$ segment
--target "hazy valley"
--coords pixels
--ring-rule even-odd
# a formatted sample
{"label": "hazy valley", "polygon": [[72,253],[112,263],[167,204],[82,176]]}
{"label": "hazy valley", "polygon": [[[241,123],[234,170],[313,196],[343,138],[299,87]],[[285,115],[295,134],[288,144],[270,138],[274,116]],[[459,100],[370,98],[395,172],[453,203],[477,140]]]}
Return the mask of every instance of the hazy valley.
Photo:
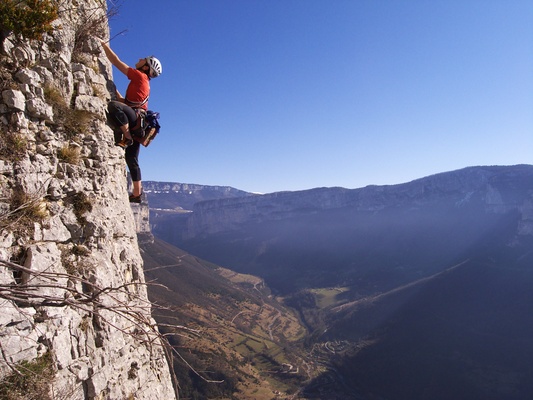
{"label": "hazy valley", "polygon": [[310,366],[306,366],[304,349],[302,345],[306,332],[295,313],[272,298],[268,289],[260,278],[233,272],[197,258],[157,239],[140,243],[147,281],[151,282],[149,287],[150,299],[155,305],[154,316],[176,352],[175,370],[180,388],[181,398],[203,399],[207,398],[270,399],[278,393],[294,393],[303,382],[319,375]]}
{"label": "hazy valley", "polygon": [[[264,349],[248,353],[248,360],[258,371],[257,380],[265,379],[264,371],[274,365],[281,371],[285,363],[301,368],[290,381],[276,381],[272,387],[283,387],[290,393],[307,399],[523,399],[533,396],[533,346],[529,339],[533,333],[532,297],[533,271],[533,166],[524,165],[507,167],[476,167],[431,176],[401,185],[368,187],[359,189],[319,188],[306,191],[254,195],[231,188],[184,185],[147,182],[145,186],[151,208],[150,221],[154,235],[195,256],[247,276],[254,275],[251,282],[238,282],[257,318],[242,320],[238,329],[254,333]],[[216,298],[216,305],[226,304],[227,315],[218,310],[201,323],[196,308],[189,309],[199,326],[220,317],[230,332],[235,314],[244,311],[229,291],[214,297],[205,278],[198,282],[198,309],[210,310],[209,299]],[[275,345],[284,348],[283,356],[267,367],[260,360]],[[176,269],[171,278],[152,276],[167,282],[190,282],[185,272]],[[281,314],[284,318],[272,341],[268,320],[278,323]],[[179,294],[166,297],[165,302],[179,302]],[[189,267],[196,275],[204,267]]]}

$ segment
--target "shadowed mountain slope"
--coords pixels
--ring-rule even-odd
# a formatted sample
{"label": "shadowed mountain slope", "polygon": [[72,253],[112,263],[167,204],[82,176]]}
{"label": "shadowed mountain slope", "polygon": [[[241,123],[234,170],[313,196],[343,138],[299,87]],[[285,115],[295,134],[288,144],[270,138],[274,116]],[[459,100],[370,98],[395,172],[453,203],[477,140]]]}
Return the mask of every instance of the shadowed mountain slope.
{"label": "shadowed mountain slope", "polygon": [[[339,375],[349,379],[351,388],[366,399],[416,400],[420,399],[453,400],[516,400],[530,398],[533,393],[533,346],[530,341],[533,334],[533,296],[531,290],[533,283],[532,254],[520,259],[469,260],[436,276],[399,290],[344,307],[330,316],[331,325],[323,339],[346,340],[348,351],[330,356],[330,361]],[[308,394],[313,394],[314,383],[310,383]]]}
{"label": "shadowed mountain slope", "polygon": [[141,247],[147,281],[151,282],[149,289],[150,298],[155,304],[154,316],[164,333],[169,335],[169,339],[183,362],[175,361],[175,369],[178,374],[181,396],[185,398],[221,398],[244,399],[254,398],[269,400],[279,393],[296,390],[308,376],[302,369],[300,374],[288,370],[286,365],[303,365],[301,342],[306,333],[294,314],[269,296],[269,292],[261,279],[250,275],[241,275],[197,258],[156,238],[153,242],[143,241]]}
{"label": "shadowed mountain slope", "polygon": [[[181,223],[154,230],[154,234],[169,233],[173,240],[188,251],[237,271],[262,277],[275,293],[284,295],[286,303],[298,311],[311,334],[306,339],[311,358],[324,372],[308,383],[300,394],[308,399],[453,400],[533,399],[533,312],[533,165],[505,167],[474,167],[436,175],[400,185],[355,189],[329,188],[200,202]],[[155,225],[162,227],[165,220],[158,220]]]}

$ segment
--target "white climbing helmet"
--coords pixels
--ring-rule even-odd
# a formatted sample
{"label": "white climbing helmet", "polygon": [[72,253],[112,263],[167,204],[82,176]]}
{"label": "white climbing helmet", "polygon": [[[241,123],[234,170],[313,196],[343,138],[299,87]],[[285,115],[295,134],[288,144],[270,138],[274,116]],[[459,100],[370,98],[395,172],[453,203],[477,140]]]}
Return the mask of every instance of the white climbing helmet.
{"label": "white climbing helmet", "polygon": [[159,76],[162,72],[162,66],[159,60],[153,56],[146,57],[146,61],[150,69],[150,76],[155,78]]}

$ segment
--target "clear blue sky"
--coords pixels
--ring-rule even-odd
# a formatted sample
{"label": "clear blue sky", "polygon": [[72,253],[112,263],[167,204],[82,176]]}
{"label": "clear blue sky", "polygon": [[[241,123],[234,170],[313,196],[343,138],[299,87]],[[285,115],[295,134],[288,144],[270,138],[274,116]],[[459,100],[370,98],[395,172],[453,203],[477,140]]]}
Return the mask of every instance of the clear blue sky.
{"label": "clear blue sky", "polygon": [[[141,57],[154,54],[163,63],[163,74],[153,81],[149,108],[161,112],[161,135],[147,148],[142,148],[140,159],[144,180],[151,180],[229,186],[252,192],[269,192],[337,186],[356,188],[372,184],[397,184],[437,173],[478,165],[533,164],[533,0],[168,0],[152,1],[128,0],[119,3],[119,15],[110,20],[111,37],[127,29],[111,41],[111,48],[130,66]],[[123,92],[128,81],[114,68],[115,83]]]}

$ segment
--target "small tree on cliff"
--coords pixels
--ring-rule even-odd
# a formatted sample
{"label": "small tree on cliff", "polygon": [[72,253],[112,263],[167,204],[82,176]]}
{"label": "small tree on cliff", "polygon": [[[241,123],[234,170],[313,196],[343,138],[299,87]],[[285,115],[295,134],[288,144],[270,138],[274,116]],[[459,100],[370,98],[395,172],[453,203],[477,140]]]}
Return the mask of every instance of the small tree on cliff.
{"label": "small tree on cliff", "polygon": [[26,39],[41,39],[44,33],[51,33],[54,29],[52,22],[58,18],[58,6],[57,2],[50,0],[2,0],[0,3],[0,44],[10,34],[20,35]]}

